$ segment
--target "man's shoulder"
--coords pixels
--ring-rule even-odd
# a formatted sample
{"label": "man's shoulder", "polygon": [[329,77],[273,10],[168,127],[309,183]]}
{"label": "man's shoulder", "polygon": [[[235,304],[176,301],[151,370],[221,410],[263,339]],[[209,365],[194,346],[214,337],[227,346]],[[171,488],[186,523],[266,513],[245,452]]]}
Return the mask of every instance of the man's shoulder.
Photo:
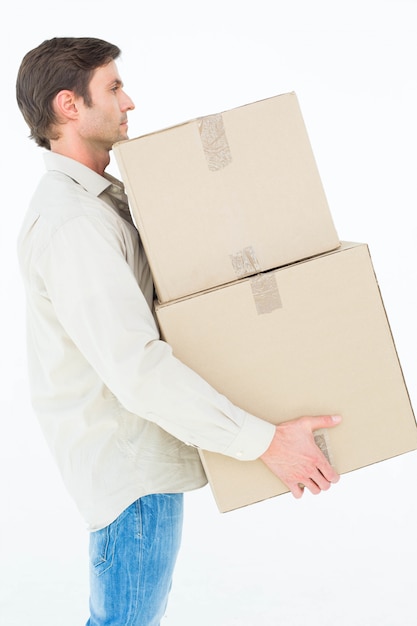
{"label": "man's shoulder", "polygon": [[76,181],[66,174],[59,171],[48,171],[41,179],[33,195],[30,205],[31,212],[38,215],[52,225],[56,227],[70,219],[82,216],[92,216],[96,213],[101,212],[103,208],[103,203],[98,197],[84,188]]}

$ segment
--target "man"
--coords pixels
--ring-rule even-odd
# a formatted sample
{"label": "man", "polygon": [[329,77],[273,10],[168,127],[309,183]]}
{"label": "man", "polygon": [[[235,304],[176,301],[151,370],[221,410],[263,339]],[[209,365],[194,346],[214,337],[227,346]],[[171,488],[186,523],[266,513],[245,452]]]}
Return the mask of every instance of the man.
{"label": "man", "polygon": [[90,532],[90,626],[130,625],[157,626],[164,613],[181,536],[183,492],[207,484],[197,448],[215,451],[244,461],[259,458],[287,485],[295,497],[301,497],[305,485],[315,495],[340,478],[314,443],[313,430],[333,426],[341,420],[338,416],[302,417],[276,427],[236,407],[173,356],[170,346],[160,340],[152,311],[153,287],[148,264],[133,224],[121,183],[105,172],[113,143],[127,138],[127,114],[135,105],[124,91],[116,63],[120,48],[95,38],[53,38],[25,55],[17,77],[17,100],[33,139],[45,149],[46,172],[35,192],[19,236],[18,251],[27,297],[29,373],[33,406],[66,485],[88,525]]}

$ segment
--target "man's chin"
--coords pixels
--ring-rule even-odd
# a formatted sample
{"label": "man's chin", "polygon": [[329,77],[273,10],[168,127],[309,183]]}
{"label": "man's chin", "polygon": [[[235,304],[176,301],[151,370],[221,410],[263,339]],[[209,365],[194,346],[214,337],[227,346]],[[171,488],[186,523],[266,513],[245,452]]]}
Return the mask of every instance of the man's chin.
{"label": "man's chin", "polygon": [[120,133],[119,138],[118,137],[117,141],[122,141],[130,139],[129,138],[127,130],[126,132]]}
{"label": "man's chin", "polygon": [[114,141],[110,149],[115,145],[113,144],[119,143],[117,142],[128,140],[129,138],[127,133],[121,133],[123,134],[119,134],[119,135]]}

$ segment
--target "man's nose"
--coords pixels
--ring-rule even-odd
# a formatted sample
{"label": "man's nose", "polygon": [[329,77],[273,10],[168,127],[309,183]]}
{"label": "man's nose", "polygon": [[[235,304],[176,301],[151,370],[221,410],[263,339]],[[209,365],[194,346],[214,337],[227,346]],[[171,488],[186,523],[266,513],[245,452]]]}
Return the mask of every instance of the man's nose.
{"label": "man's nose", "polygon": [[131,98],[124,92],[123,91],[123,96],[122,100],[121,105],[122,110],[131,110],[135,109],[135,105]]}

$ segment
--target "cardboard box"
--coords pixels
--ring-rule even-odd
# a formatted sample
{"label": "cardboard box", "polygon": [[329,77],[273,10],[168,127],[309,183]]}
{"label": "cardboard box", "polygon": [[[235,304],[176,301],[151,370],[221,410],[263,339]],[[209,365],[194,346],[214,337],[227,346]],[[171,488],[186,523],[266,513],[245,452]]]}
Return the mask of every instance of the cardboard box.
{"label": "cardboard box", "polygon": [[[341,414],[344,418],[341,425],[320,434],[318,442],[341,474],[417,449],[417,429],[412,409],[367,246],[363,244],[344,243],[338,251],[326,254],[166,305],[157,305],[157,315],[164,337],[173,347],[175,355],[193,368],[237,405],[266,420],[277,423],[304,415]],[[288,489],[259,461],[243,462],[214,453],[202,452],[202,458],[219,509],[224,512],[284,493]]]}
{"label": "cardboard box", "polygon": [[331,216],[296,96],[291,93],[267,99],[215,115],[208,116],[157,132],[115,144],[114,152],[129,198],[133,218],[137,226],[150,263],[159,301],[166,302],[233,281],[237,278],[288,264],[338,247],[340,243]]}

